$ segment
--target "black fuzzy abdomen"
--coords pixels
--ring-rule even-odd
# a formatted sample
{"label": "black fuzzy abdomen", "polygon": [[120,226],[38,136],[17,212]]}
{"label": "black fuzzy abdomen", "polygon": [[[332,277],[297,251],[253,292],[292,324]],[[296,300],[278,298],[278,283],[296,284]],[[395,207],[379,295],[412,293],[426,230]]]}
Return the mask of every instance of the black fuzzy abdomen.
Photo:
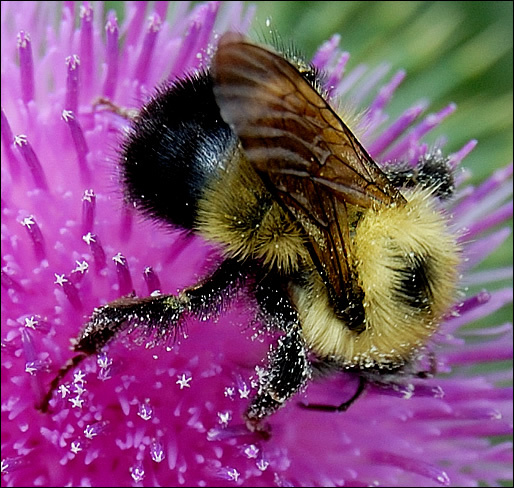
{"label": "black fuzzy abdomen", "polygon": [[126,199],[148,215],[174,225],[189,229],[194,228],[198,203],[207,181],[220,171],[237,143],[237,138],[226,123],[221,118],[212,89],[212,79],[208,73],[201,73],[159,89],[150,102],[142,108],[122,146],[121,173]]}

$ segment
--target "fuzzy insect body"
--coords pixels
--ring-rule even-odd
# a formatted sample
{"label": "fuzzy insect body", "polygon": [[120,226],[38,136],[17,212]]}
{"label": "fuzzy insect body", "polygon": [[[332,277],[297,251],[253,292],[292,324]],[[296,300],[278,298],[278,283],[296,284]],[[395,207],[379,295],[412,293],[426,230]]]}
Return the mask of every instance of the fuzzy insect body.
{"label": "fuzzy insect body", "polygon": [[240,35],[228,33],[221,38],[211,69],[160,89],[136,117],[124,143],[120,164],[126,199],[149,216],[200,234],[221,247],[225,259],[210,277],[178,294],[144,298],[124,297],[95,310],[79,336],[75,349],[79,354],[61,369],[41,407],[46,410],[53,391],[68,370],[82,359],[97,352],[123,331],[141,329],[159,341],[174,335],[188,316],[207,317],[228,306],[239,289],[246,288],[256,297],[264,327],[283,333],[269,354],[258,390],[244,415],[252,428],[280,407],[306,384],[316,370],[354,370],[361,379],[356,395],[338,407],[314,406],[324,410],[343,410],[362,393],[366,379],[393,373],[413,363],[435,332],[441,319],[454,299],[458,275],[459,249],[440,201],[450,197],[453,190],[451,170],[439,151],[424,157],[414,169],[392,164],[386,172],[379,168],[352,132],[324,99],[320,74],[306,63],[249,42]]}

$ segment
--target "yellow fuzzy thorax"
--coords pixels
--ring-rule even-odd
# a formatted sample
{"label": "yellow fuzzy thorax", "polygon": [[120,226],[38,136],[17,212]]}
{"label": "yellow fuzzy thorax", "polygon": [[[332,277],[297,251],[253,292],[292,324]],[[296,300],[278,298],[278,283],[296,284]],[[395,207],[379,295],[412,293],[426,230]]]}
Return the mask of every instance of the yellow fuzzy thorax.
{"label": "yellow fuzzy thorax", "polygon": [[208,240],[221,244],[226,255],[231,258],[245,259],[249,258],[259,260],[263,266],[276,269],[285,274],[296,271],[303,260],[308,259],[308,252],[304,244],[304,238],[301,230],[276,202],[272,200],[262,181],[243,156],[236,152],[223,177],[209,184],[200,202],[197,220],[199,232]]}
{"label": "yellow fuzzy thorax", "polygon": [[[356,225],[352,241],[352,265],[364,294],[365,328],[362,332],[352,331],[335,314],[329,302],[325,286],[317,276],[313,279],[312,290],[296,288],[294,298],[300,314],[304,336],[311,349],[319,356],[336,360],[345,367],[374,368],[388,368],[402,365],[424,346],[436,330],[443,315],[454,300],[458,275],[459,251],[455,237],[448,228],[447,218],[438,210],[435,201],[427,190],[418,191],[408,195],[408,204],[395,207],[384,207],[367,211]],[[399,293],[402,266],[414,256],[422,256],[429,264],[430,299],[416,307],[404,301]]]}

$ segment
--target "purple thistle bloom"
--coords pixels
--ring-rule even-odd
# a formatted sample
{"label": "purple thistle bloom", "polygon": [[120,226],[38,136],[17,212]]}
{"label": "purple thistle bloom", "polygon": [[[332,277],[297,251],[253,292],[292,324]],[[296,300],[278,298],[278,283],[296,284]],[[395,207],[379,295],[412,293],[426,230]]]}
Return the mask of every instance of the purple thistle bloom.
{"label": "purple thistle bloom", "polygon": [[[492,485],[512,477],[512,444],[491,438],[512,434],[512,393],[510,372],[486,366],[512,358],[512,324],[486,328],[469,326],[512,301],[512,287],[464,295],[449,314],[434,342],[438,373],[434,378],[413,380],[396,388],[372,387],[343,415],[299,409],[298,400],[337,404],[354,393],[357,379],[345,373],[314,383],[269,419],[273,435],[266,441],[247,430],[241,418],[259,378],[255,368],[266,355],[269,340],[251,340],[252,314],[244,297],[215,321],[191,321],[179,342],[169,350],[115,342],[103,353],[84,362],[64,379],[54,396],[52,412],[44,415],[35,408],[56,371],[71,355],[69,345],[93,309],[133,290],[142,297],[158,290],[174,294],[217,266],[218,251],[199,239],[157,227],[122,205],[115,168],[116,149],[126,120],[92,106],[97,97],[108,96],[121,107],[136,107],[149,98],[155,85],[208,65],[219,34],[228,30],[247,31],[254,12],[238,2],[202,4],[190,9],[186,2],[155,2],[155,11],[148,12],[146,2],[128,2],[125,19],[120,23],[112,12],[104,14],[102,2],[79,5],[64,1],[57,29],[53,27],[55,3],[2,1],[2,486],[234,486],[477,486],[480,481]],[[388,121],[385,107],[406,74],[398,72],[380,89],[383,70],[368,72],[363,66],[345,73],[348,54],[340,51],[336,35],[316,52],[312,62],[328,73],[326,88],[334,100],[349,93],[354,102],[376,94],[361,122],[360,137],[378,162],[396,158],[414,162],[428,150],[422,137],[455,110],[453,105],[420,119],[425,105],[410,106],[397,120]],[[455,201],[450,208],[464,252],[462,290],[511,279],[512,267],[475,271],[476,267],[504,241],[510,232],[505,225],[512,215],[512,164],[494,173],[477,188],[467,185],[462,171]],[[450,157],[456,168],[476,143],[471,141]]]}

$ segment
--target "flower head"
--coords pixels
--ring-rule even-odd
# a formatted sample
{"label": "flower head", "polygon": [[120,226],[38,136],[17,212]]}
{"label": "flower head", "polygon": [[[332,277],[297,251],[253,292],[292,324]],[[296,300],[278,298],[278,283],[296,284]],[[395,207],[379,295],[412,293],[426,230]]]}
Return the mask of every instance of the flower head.
{"label": "flower head", "polygon": [[[57,387],[53,412],[44,415],[35,408],[55,371],[70,358],[69,343],[94,308],[134,290],[143,297],[159,290],[174,293],[190,285],[216,265],[218,252],[201,240],[145,222],[122,204],[115,169],[116,148],[126,120],[94,106],[99,97],[109,98],[122,107],[136,107],[149,98],[155,85],[208,65],[219,34],[227,30],[247,31],[253,13],[238,2],[201,4],[191,9],[184,3],[155,2],[155,11],[148,11],[146,2],[128,2],[123,23],[111,11],[104,15],[102,3],[64,3],[55,29],[53,6],[43,2],[2,2],[2,483],[9,486],[60,485],[113,486],[141,485],[350,486],[471,486],[480,480],[491,484],[510,477],[511,443],[491,441],[491,437],[511,435],[512,399],[508,372],[476,367],[512,358],[512,324],[489,328],[467,327],[512,300],[512,287],[465,294],[448,316],[435,340],[438,375],[428,379],[413,379],[395,388],[370,388],[354,407],[339,415],[300,409],[295,398],[269,419],[273,433],[268,441],[246,429],[241,416],[258,383],[261,362],[270,343],[253,340],[247,326],[253,318],[243,298],[216,320],[192,321],[174,347],[153,349],[115,342],[106,351],[81,363]],[[405,75],[398,72],[377,92],[378,77],[372,72],[365,83],[354,84],[365,71],[343,73],[348,54],[340,51],[336,36],[318,49],[312,63],[328,73],[325,87],[334,103],[350,91],[354,105],[374,93],[360,126],[361,139],[377,161],[400,159],[415,163],[428,149],[422,137],[455,110],[453,104],[423,118],[424,104],[409,107],[397,120],[388,122],[385,107]],[[505,266],[475,273],[474,268],[506,238],[509,231],[501,226],[512,216],[512,165],[495,172],[476,188],[467,184],[464,172],[459,173],[457,196],[450,209],[464,251],[463,289],[501,281],[510,273]],[[310,384],[305,394],[309,400],[336,404],[354,391],[356,378],[343,374]],[[472,141],[451,155],[451,164],[457,168],[476,143]]]}

